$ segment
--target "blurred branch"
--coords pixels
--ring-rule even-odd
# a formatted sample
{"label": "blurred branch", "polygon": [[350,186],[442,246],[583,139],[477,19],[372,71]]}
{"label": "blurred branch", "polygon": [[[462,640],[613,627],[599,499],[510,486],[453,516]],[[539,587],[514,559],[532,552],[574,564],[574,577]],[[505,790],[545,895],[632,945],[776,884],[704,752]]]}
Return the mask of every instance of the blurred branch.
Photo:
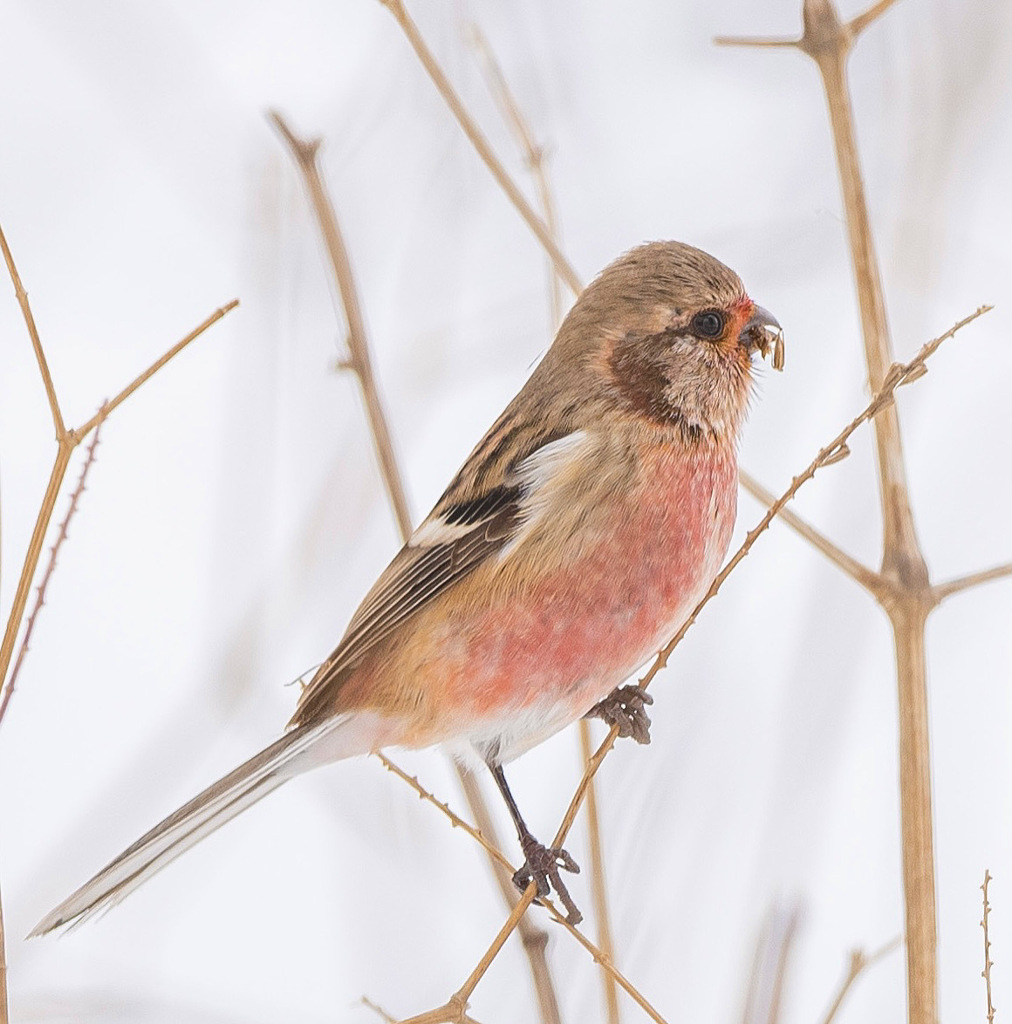
{"label": "blurred branch", "polygon": [[983,930],[984,952],[984,968],[980,975],[985,979],[986,990],[987,1012],[988,1024],[993,1024],[995,1012],[992,1001],[991,978],[991,970],[993,963],[990,958],[989,921],[989,914],[991,909],[988,898],[988,887],[992,877],[987,869],[985,871],[984,880],[980,888],[983,895],[983,910],[982,919],[980,923]]}
{"label": "blurred branch", "polygon": [[[784,509],[780,516],[781,520],[801,536],[852,579],[870,592],[876,593],[879,586],[879,574],[868,568],[845,552],[790,509]],[[758,501],[767,507],[773,503],[775,496],[744,470],[739,469],[739,480],[743,488]]]}
{"label": "blurred branch", "polygon": [[[481,63],[489,89],[503,118],[512,131],[535,181],[544,222],[549,237],[558,244],[559,234],[554,201],[545,164],[545,147],[535,142],[532,132],[492,50],[477,24],[472,22],[467,25],[468,37]],[[550,271],[549,275],[553,332],[557,329],[563,317],[562,279],[550,257]]]}
{"label": "blurred branch", "polygon": [[321,139],[303,141],[296,137],[278,111],[269,111],[270,120],[287,143],[301,174],[320,229],[338,287],[348,326],[349,367],[358,377],[366,407],[370,429],[384,482],[402,538],[406,541],[413,529],[404,486],[399,472],[385,413],[378,391],[372,367],[371,356],[352,268],[329,194],[318,169],[317,156]]}
{"label": "blurred branch", "polygon": [[866,955],[862,950],[855,950],[851,953],[847,972],[826,1015],[823,1019],[822,1024],[832,1024],[847,995],[854,983],[865,969],[882,959],[902,944],[902,936],[897,936],[878,950],[870,955]]}
{"label": "blurred branch", "polygon": [[741,1024],[778,1024],[786,974],[800,915],[797,904],[786,906],[776,901],[770,908],[758,939]]}
{"label": "blurred branch", "polygon": [[582,289],[582,285],[574,269],[560,249],[547,226],[535,212],[494,153],[488,141],[468,112],[407,12],[402,0],[379,0],[394,16],[427,73],[477,152],[501,187],[549,255],[558,274],[576,296]]}
{"label": "blurred branch", "polygon": [[[371,365],[370,349],[349,258],[339,227],[334,207],[318,167],[317,158],[320,140],[303,141],[297,137],[279,112],[271,111],[270,119],[289,147],[303,178],[337,280],[349,327],[350,367],[359,379],[368,413],[371,433],[380,463],[381,472],[397,521],[402,540],[406,544],[412,530],[406,495]],[[553,982],[546,958],[547,934],[526,918],[521,925],[521,940],[527,955],[543,1024],[559,1024],[560,1015]],[[454,761],[453,766],[473,814],[496,851],[500,845],[492,816],[476,780]],[[516,907],[519,897],[510,877],[488,847],[493,873],[508,908]]]}
{"label": "blurred branch", "polygon": [[932,588],[937,603],[952,595],[991,581],[1012,576],[1012,562],[971,574],[941,584],[937,584]]}

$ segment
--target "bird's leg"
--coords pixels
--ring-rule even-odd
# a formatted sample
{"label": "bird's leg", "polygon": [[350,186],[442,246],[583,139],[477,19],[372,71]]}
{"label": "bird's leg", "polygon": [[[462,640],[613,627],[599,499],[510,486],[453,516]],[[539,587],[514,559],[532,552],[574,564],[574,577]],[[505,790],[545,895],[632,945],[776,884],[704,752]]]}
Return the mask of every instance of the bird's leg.
{"label": "bird's leg", "polygon": [[547,848],[534,837],[526,826],[507,784],[501,764],[488,763],[488,766],[507,805],[514,822],[525,861],[513,876],[513,882],[522,893],[532,879],[537,883],[538,897],[547,897],[553,888],[566,910],[568,922],[576,926],[582,919],[582,915],[572,899],[559,874],[560,868],[578,874],[580,868],[566,850],[560,848]]}
{"label": "bird's leg", "polygon": [[617,726],[621,737],[631,737],[638,743],[647,745],[650,741],[650,728],[651,722],[645,708],[653,703],[653,697],[638,685],[628,685],[617,688],[595,705],[585,714],[585,718],[598,717],[611,726]]}

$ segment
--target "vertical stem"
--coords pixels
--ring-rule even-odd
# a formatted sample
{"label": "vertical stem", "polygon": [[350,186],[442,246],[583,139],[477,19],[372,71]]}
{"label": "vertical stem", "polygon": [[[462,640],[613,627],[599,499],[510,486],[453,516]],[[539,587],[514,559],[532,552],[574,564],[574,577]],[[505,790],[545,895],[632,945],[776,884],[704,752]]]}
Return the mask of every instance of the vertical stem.
{"label": "vertical stem", "polygon": [[[907,962],[908,1019],[911,1024],[937,1024],[936,903],[933,848],[933,820],[924,640],[924,623],[932,604],[928,571],[918,543],[909,501],[898,414],[895,404],[888,405],[874,419],[883,521],[882,577],[892,588],[884,603],[895,633],[900,735],[900,783]],[[869,380],[873,393],[881,387],[893,358],[885,312],[881,280],[871,230],[858,157],[845,65],[856,32],[852,24],[842,24],[830,0],[804,0],[804,35],[798,46],[817,62],[822,78],[832,127],[860,308]],[[860,28],[868,22],[857,19]]]}
{"label": "vertical stem", "polygon": [[889,610],[895,636],[897,676],[899,687],[899,725],[902,853],[906,928],[908,1011],[910,1024],[934,1024],[938,1020],[936,969],[937,924],[936,920],[930,751],[928,741],[928,713],[926,692],[925,623],[930,607],[904,601]]}
{"label": "vertical stem", "polygon": [[[880,390],[893,358],[879,268],[873,240],[857,150],[846,70],[846,63],[852,38],[847,26],[841,24],[828,0],[805,0],[805,38],[801,47],[817,62],[822,78],[831,124],[845,210],[850,253],[858,296],[869,381],[872,394]],[[894,405],[882,411],[875,421],[876,448],[880,472],[884,538],[883,570],[911,571],[925,581],[928,575],[919,548],[909,504],[898,414]]]}
{"label": "vertical stem", "polygon": [[0,1024],[8,1024],[9,1020],[7,979],[7,967],[5,945],[5,935],[2,906],[2,900],[0,900]]}
{"label": "vertical stem", "polygon": [[[598,945],[611,962],[614,956],[614,945],[610,923],[610,917],[604,873],[604,862],[596,793],[592,780],[587,789],[586,808],[591,864],[591,886],[595,912]],[[609,1024],[619,1024],[620,1015],[615,977],[606,971],[602,971],[601,976]],[[579,723],[579,733],[584,764],[589,762],[594,752],[589,722],[582,718]]]}

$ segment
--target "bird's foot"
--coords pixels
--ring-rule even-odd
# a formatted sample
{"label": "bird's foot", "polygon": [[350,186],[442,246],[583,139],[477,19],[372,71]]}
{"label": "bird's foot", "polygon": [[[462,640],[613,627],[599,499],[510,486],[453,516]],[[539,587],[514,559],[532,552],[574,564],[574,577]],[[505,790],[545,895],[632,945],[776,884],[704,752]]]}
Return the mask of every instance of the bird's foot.
{"label": "bird's foot", "polygon": [[521,847],[526,859],[524,865],[513,874],[513,882],[522,893],[533,879],[537,883],[538,897],[548,897],[553,889],[564,906],[568,922],[573,925],[579,924],[583,916],[572,899],[559,874],[560,868],[575,873],[580,873],[580,867],[565,849],[560,848],[547,848],[529,834],[521,838]]}
{"label": "bird's foot", "polygon": [[651,721],[645,707],[653,704],[653,697],[638,685],[626,685],[616,689],[588,711],[584,717],[588,718],[595,717],[602,719],[610,726],[617,726],[620,737],[631,737],[638,743],[647,745],[650,741],[650,729]]}

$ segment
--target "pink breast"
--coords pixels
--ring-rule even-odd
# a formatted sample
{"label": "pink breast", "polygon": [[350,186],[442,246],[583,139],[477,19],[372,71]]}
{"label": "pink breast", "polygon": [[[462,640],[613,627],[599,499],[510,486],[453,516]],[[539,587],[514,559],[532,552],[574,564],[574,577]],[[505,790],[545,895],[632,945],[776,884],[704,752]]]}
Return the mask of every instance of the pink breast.
{"label": "pink breast", "polygon": [[736,476],[733,454],[689,461],[682,457],[658,458],[641,476],[641,482],[624,501],[608,509],[606,521],[594,533],[599,539],[582,550],[580,557],[542,577],[523,597],[473,611],[466,622],[454,623],[443,654],[440,676],[455,707],[466,717],[497,719],[506,710],[558,702],[570,709],[562,717],[574,719],[608,693],[671,637],[714,578],[726,551],[735,516]]}

